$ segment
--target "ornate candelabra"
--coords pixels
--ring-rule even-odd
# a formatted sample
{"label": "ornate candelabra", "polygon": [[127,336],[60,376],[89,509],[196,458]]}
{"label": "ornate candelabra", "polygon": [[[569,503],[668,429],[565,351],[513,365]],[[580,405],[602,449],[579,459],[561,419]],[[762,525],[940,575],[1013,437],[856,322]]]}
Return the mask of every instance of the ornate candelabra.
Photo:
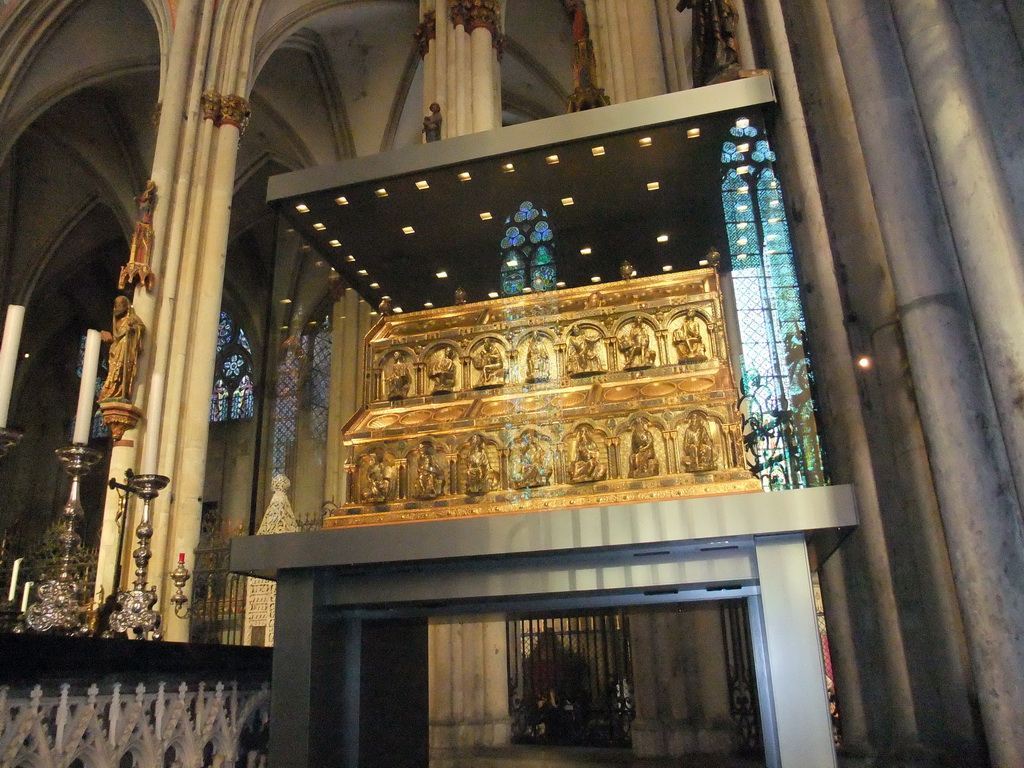
{"label": "ornate candelabra", "polygon": [[190,610],[187,605],[188,598],[184,591],[185,585],[191,577],[191,574],[185,565],[184,560],[185,555],[181,552],[176,568],[168,574],[176,589],[170,599],[174,607],[175,616],[182,619],[189,617]]}
{"label": "ornate candelabra", "polygon": [[16,430],[6,428],[0,428],[0,458],[5,457],[9,450],[17,444],[22,437],[22,433]]}
{"label": "ornate candelabra", "polygon": [[84,586],[72,572],[73,555],[81,544],[81,539],[74,529],[77,521],[83,513],[80,497],[80,479],[101,459],[101,453],[82,444],[75,444],[55,451],[66,471],[72,477],[69,498],[62,511],[63,529],[57,538],[63,549],[58,576],[42,582],[36,589],[38,600],[29,606],[26,612],[25,622],[29,629],[38,632],[54,632],[62,634],[77,635],[86,633],[88,629],[82,597]]}
{"label": "ornate candelabra", "polygon": [[153,531],[151,520],[151,503],[169,482],[169,477],[156,474],[133,475],[129,481],[130,490],[143,500],[143,511],[141,520],[135,531],[139,545],[132,554],[136,565],[133,589],[119,591],[116,596],[117,609],[110,615],[109,624],[112,633],[125,633],[131,629],[139,637],[161,638],[160,624],[161,620],[159,613],[152,609],[157,601],[156,587],[147,585],[148,565],[152,554],[149,544]]}

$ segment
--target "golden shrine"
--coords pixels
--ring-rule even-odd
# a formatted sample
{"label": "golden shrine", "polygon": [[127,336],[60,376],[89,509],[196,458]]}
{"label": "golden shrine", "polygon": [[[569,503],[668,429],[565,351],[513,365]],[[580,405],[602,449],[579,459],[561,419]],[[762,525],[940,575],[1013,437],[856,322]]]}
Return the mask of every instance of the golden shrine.
{"label": "golden shrine", "polygon": [[382,317],[365,338],[363,407],[345,426],[344,439],[353,456],[346,464],[348,503],[325,518],[326,528],[646,501],[760,491],[760,482],[745,468],[736,384],[730,362],[717,271],[705,269]]}

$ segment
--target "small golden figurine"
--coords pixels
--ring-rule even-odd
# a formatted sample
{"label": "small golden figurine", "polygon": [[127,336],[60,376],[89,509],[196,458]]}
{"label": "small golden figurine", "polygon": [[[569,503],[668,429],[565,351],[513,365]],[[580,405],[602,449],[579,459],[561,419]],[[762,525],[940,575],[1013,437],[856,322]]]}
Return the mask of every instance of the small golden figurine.
{"label": "small golden figurine", "polygon": [[481,372],[481,378],[478,386],[484,387],[499,386],[504,383],[505,375],[504,359],[499,345],[493,339],[487,338],[483,343],[473,358],[473,366]]}
{"label": "small golden figurine", "polygon": [[454,300],[456,305],[463,305],[467,303],[467,295],[465,290],[460,286],[455,290]]}
{"label": "small golden figurine", "polygon": [[620,276],[622,280],[629,280],[636,276],[636,271],[633,265],[628,260],[624,260],[620,267]]}
{"label": "small golden figurine", "polygon": [[420,488],[419,497],[425,499],[435,499],[444,492],[444,483],[445,471],[437,459],[436,450],[432,442],[424,441],[417,450],[419,454],[416,469],[417,480]]}
{"label": "small golden figurine", "polygon": [[433,383],[432,393],[437,394],[451,392],[455,390],[456,368],[455,358],[456,354],[454,348],[448,346],[436,354],[431,361],[428,368],[428,377]]}
{"label": "small golden figurine", "polygon": [[470,494],[483,494],[491,490],[491,474],[490,461],[481,436],[475,433],[469,440],[469,450],[466,459],[466,492]]}
{"label": "small golden figurine", "polygon": [[646,417],[640,416],[634,423],[631,440],[631,451],[629,459],[629,478],[642,478],[649,477],[659,474],[660,466],[655,449],[655,439],[650,427],[650,422]]}
{"label": "small golden figurine", "polygon": [[583,424],[578,428],[574,454],[576,454],[569,468],[569,480],[573,483],[593,482],[606,479],[607,474],[607,465],[600,460],[601,453],[599,447],[593,437],[593,429],[588,425]]}
{"label": "small golden figurine", "polygon": [[678,363],[697,362],[702,362],[707,360],[706,348],[703,333],[703,325],[694,309],[689,309],[681,326],[672,333],[672,343],[678,353]]}
{"label": "small golden figurine", "polygon": [[689,417],[687,427],[683,435],[683,462],[687,472],[715,470],[714,449],[707,418],[704,414],[698,411],[693,411]]}
{"label": "small golden figurine", "polygon": [[411,383],[411,376],[408,365],[403,361],[401,353],[396,350],[391,355],[383,368],[383,378],[385,398],[389,400],[404,399],[408,394]]}
{"label": "small golden figurine", "polygon": [[656,354],[654,350],[650,349],[651,342],[649,334],[640,321],[635,319],[622,331],[617,340],[619,350],[624,355],[625,361],[624,367],[628,370],[635,370],[651,366],[655,363]]}
{"label": "small golden figurine", "polygon": [[108,362],[108,373],[99,393],[99,400],[116,399],[130,402],[133,385],[137,371],[138,358],[142,350],[142,338],[145,331],[145,325],[135,313],[131,303],[126,296],[121,295],[115,298],[113,314],[112,332],[102,331],[101,336],[104,342],[109,343]]}

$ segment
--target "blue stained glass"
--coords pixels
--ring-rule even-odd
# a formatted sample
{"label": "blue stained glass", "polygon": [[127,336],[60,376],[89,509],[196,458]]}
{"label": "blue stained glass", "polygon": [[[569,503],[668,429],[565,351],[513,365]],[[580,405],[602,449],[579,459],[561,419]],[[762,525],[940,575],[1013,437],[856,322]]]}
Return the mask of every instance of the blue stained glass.
{"label": "blue stained glass", "polygon": [[235,419],[250,418],[253,414],[253,384],[251,376],[251,348],[245,333],[233,320],[227,312],[222,310],[218,331],[216,370],[220,373],[211,394],[211,410],[210,421],[215,422],[222,422]]}
{"label": "blue stained glass", "polygon": [[760,140],[756,142],[755,149],[751,156],[753,160],[758,162],[771,161],[776,161],[776,154],[769,148],[769,143],[765,140]]}
{"label": "blue stained glass", "polygon": [[221,352],[226,344],[231,340],[232,332],[232,323],[230,318],[227,313],[222,311],[220,317],[218,332],[217,351]]}
{"label": "blue stained glass", "polygon": [[232,378],[236,378],[241,375],[244,364],[244,361],[240,354],[235,354],[224,361],[223,366],[224,374]]}
{"label": "blue stained glass", "polygon": [[242,348],[251,353],[251,349],[250,344],[244,331],[239,327],[237,338],[238,343],[242,346]]}
{"label": "blue stained glass", "polygon": [[221,422],[226,421],[229,417],[229,411],[228,407],[229,397],[228,391],[222,380],[218,379],[214,384],[213,393],[211,400],[211,407],[210,422]]}
{"label": "blue stained glass", "polygon": [[534,255],[533,262],[534,265],[539,265],[552,263],[555,260],[549,246],[544,245],[540,245],[537,249]]}
{"label": "blue stained glass", "polygon": [[[502,240],[501,294],[507,296],[520,294],[528,284],[535,290],[551,290],[557,280],[553,254],[554,234],[543,208],[538,210],[531,201],[523,201],[514,215],[505,221],[507,225],[513,219],[522,226],[508,227]],[[542,264],[551,268],[541,271],[537,270]],[[529,283],[527,283],[527,270],[529,270]]]}
{"label": "blue stained glass", "polygon": [[523,269],[513,272],[509,272],[502,275],[502,293],[507,296],[522,294],[522,290],[525,286],[525,277]]}
{"label": "blue stained glass", "polygon": [[554,287],[556,280],[556,272],[554,267],[550,265],[543,265],[534,268],[532,272],[532,286],[534,290],[543,291],[550,290]]}
{"label": "blue stained glass", "polygon": [[525,243],[525,238],[520,231],[518,227],[510,227],[506,232],[506,236],[501,242],[501,247],[505,249],[517,247]]}

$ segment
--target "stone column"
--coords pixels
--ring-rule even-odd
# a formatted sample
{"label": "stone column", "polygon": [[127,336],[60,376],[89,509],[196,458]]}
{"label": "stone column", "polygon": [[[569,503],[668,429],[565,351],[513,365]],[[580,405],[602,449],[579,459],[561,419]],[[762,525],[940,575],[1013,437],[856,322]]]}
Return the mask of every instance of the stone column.
{"label": "stone column", "polygon": [[[1009,308],[1009,291],[1019,291],[1020,257],[1011,242],[1005,200],[984,153],[986,126],[976,110],[957,47],[958,35],[944,4],[892,3],[892,10],[858,0],[830,0],[829,5],[887,252],[951,560],[977,686],[978,699],[993,765],[1006,767],[1024,764],[1024,648],[1019,639],[1024,636],[1024,533],[1014,465],[1020,463],[1018,407],[1007,401],[1009,380],[1017,376],[1020,344],[1004,338],[1021,307]],[[999,307],[1007,307],[1000,331]],[[960,176],[952,177],[957,158]],[[992,284],[1002,274],[1003,286]],[[978,232],[979,224],[994,231]]]}
{"label": "stone column", "polygon": [[471,53],[471,81],[472,131],[477,132],[500,127],[500,121],[495,121],[495,104],[494,73],[498,66],[497,47],[500,36],[500,21],[496,0],[474,0],[469,12],[469,22]]}

